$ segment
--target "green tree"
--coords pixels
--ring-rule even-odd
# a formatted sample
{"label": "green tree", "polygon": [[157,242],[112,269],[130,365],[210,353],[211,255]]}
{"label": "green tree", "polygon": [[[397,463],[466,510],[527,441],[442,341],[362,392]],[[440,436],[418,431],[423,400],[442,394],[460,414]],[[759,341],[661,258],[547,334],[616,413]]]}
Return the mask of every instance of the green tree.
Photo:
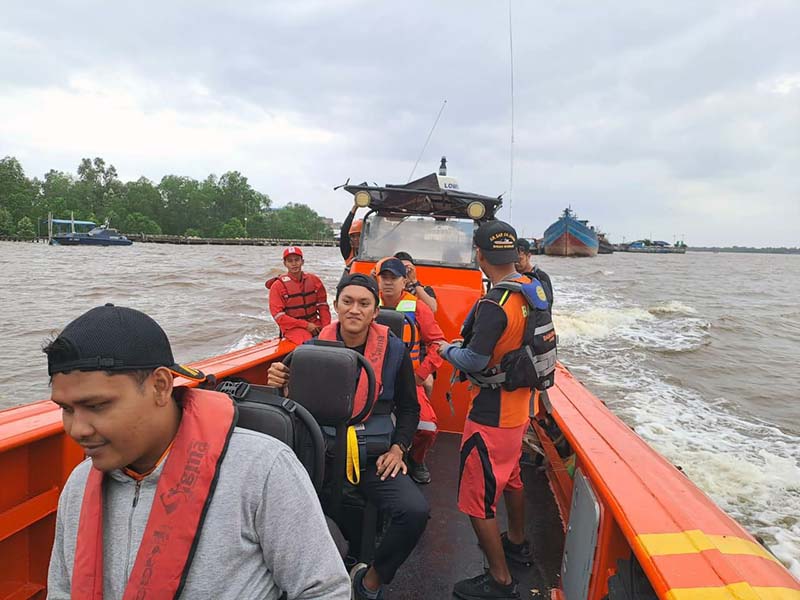
{"label": "green tree", "polygon": [[16,231],[16,235],[25,239],[33,239],[36,235],[36,231],[33,223],[30,218],[26,217],[22,217],[17,224]]}
{"label": "green tree", "polygon": [[115,198],[125,193],[122,184],[119,180],[116,168],[112,165],[106,166],[104,159],[95,156],[94,160],[83,157],[77,169],[78,179],[75,185],[77,189],[81,209],[84,213],[88,212],[94,214],[100,219],[104,219],[112,207]]}
{"label": "green tree", "polygon": [[232,218],[221,227],[219,231],[218,237],[228,239],[245,237],[245,231],[243,223],[236,217]]}
{"label": "green tree", "polygon": [[0,206],[9,211],[14,222],[29,214],[38,190],[31,181],[26,178],[22,166],[16,158],[8,156],[0,160]]}
{"label": "green tree", "polygon": [[330,229],[322,218],[311,208],[303,204],[290,203],[276,212],[277,224],[276,237],[282,238],[305,239],[320,239],[333,237]]}
{"label": "green tree", "polygon": [[189,228],[187,228],[183,235],[187,237],[202,237],[202,233],[199,229]]}
{"label": "green tree", "polygon": [[0,207],[0,235],[5,236],[9,236],[14,234],[14,224],[13,219],[9,210],[1,206]]}
{"label": "green tree", "polygon": [[[192,178],[169,175],[163,177],[158,187],[162,200],[162,216],[159,221],[164,233],[174,235],[178,235],[188,227],[203,227],[202,223],[205,212],[198,205],[202,205],[200,190],[200,184]],[[216,223],[217,229],[222,223]]]}
{"label": "green tree", "polygon": [[161,227],[152,219],[150,217],[138,212],[135,212],[127,216],[128,217],[122,222],[125,223],[121,226],[125,232],[132,233],[142,233],[154,235],[160,235],[162,231]]}

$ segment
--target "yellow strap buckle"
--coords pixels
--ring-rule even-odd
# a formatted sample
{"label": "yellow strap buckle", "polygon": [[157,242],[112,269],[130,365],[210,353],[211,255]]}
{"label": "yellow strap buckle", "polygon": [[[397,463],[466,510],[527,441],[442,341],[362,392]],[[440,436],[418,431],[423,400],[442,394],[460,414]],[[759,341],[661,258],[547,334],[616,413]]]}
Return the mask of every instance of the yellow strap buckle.
{"label": "yellow strap buckle", "polygon": [[358,440],[355,427],[350,425],[347,430],[347,450],[346,471],[347,479],[351,484],[356,485],[360,482],[360,474],[359,453]]}

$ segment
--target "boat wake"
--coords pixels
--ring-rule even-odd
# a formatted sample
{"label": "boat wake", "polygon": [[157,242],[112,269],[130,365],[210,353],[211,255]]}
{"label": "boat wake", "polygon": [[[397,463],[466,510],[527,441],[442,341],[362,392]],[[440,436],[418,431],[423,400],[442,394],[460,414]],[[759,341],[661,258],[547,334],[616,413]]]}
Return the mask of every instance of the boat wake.
{"label": "boat wake", "polygon": [[668,460],[677,465],[708,495],[752,533],[762,537],[770,549],[796,577],[800,577],[800,443],[800,437],[750,415],[742,414],[736,405],[723,398],[707,398],[659,369],[659,357],[666,353],[695,351],[710,343],[711,323],[693,308],[677,301],[669,301],[645,309],[620,296],[610,297],[601,287],[578,281],[558,281],[559,299],[554,308],[554,319],[560,342],[560,359],[621,418]]}

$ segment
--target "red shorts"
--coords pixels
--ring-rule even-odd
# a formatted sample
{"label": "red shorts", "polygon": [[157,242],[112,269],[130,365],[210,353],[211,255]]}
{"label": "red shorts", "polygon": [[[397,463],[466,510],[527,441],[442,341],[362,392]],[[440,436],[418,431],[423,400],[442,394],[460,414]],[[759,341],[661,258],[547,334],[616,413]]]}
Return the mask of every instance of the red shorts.
{"label": "red shorts", "polygon": [[523,436],[529,426],[528,422],[517,427],[505,428],[494,427],[478,424],[467,418],[462,436],[458,496],[458,509],[469,516],[484,519],[494,518],[498,500],[504,491],[522,489],[519,461],[521,457]]}

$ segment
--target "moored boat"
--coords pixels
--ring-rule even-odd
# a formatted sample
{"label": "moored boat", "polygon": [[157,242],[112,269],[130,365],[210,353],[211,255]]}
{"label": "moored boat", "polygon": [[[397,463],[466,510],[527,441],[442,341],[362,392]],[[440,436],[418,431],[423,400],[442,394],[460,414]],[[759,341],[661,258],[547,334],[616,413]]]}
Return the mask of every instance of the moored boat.
{"label": "moored boat", "polygon": [[565,256],[588,257],[594,256],[598,253],[599,245],[596,231],[588,225],[588,221],[577,219],[575,214],[570,208],[566,208],[558,220],[549,226],[544,233],[544,246],[545,254],[555,256]]}
{"label": "moored boat", "polygon": [[599,232],[597,233],[598,241],[598,254],[612,254],[615,250],[615,246],[609,242],[607,238],[605,233]]}
{"label": "moored boat", "polygon": [[[126,237],[119,233],[116,229],[110,228],[108,219],[104,224],[99,226],[95,223],[90,221],[81,221],[58,219],[54,219],[50,216],[48,220],[49,243],[52,245],[67,246],[128,246],[134,243]],[[68,230],[63,231],[65,224],[70,226]],[[54,225],[56,230],[54,233]]]}
{"label": "moored boat", "polygon": [[[673,600],[757,598],[765,599],[800,599],[800,586],[773,556],[676,469],[616,417],[563,366],[558,366],[555,386],[548,391],[549,402],[537,404],[533,441],[545,456],[542,471],[527,463],[523,468],[529,520],[527,530],[535,548],[534,567],[511,567],[525,598],[632,600],[668,599]],[[477,220],[492,218],[500,204],[500,199],[441,188],[435,174],[403,186],[345,186],[347,190],[369,206],[361,249],[352,270],[368,273],[376,260],[403,248],[414,254],[420,279],[435,286],[440,307],[436,317],[449,340],[457,337],[468,310],[483,291],[482,275],[474,264],[471,235]],[[64,434],[57,406],[45,401],[0,412],[0,468],[5,476],[0,505],[0,597],[43,598],[58,493],[71,469],[83,458],[80,449]],[[479,571],[482,559],[467,518],[455,510],[460,436],[470,399],[465,384],[448,385],[452,371],[447,364],[439,372],[432,397],[442,431],[431,456],[432,484],[422,489],[432,505],[432,518],[421,542],[388,590],[388,598],[440,599],[449,597],[453,582]],[[236,377],[258,385],[266,383],[266,365],[284,358],[295,346],[277,339],[192,364],[219,380]],[[197,385],[187,380],[176,380],[177,385]]]}
{"label": "moored boat", "polygon": [[636,253],[657,254],[686,254],[686,245],[680,242],[674,246],[664,241],[659,241],[639,240],[629,244],[624,247],[624,251]]}

